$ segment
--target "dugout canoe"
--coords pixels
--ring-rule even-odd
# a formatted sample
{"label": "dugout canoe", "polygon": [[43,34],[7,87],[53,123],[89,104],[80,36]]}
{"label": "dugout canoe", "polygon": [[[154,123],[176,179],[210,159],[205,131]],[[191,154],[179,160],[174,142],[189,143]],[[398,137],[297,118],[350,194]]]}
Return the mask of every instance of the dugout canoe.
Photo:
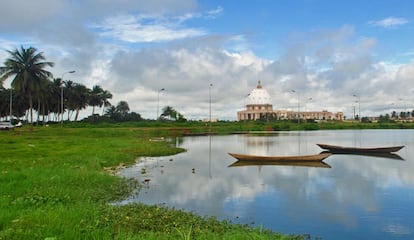
{"label": "dugout canoe", "polygon": [[331,155],[331,153],[327,152],[329,153],[322,153],[310,155],[303,155],[283,156],[267,156],[253,155],[249,155],[233,153],[228,153],[228,154],[237,159],[241,161],[283,161],[287,162],[296,161],[300,161],[304,162],[309,161],[315,161],[315,162],[323,160]]}
{"label": "dugout canoe", "polygon": [[396,152],[403,148],[405,146],[401,146],[381,147],[364,148],[356,147],[347,147],[334,145],[322,144],[317,144],[319,147],[333,153],[389,153]]}
{"label": "dugout canoe", "polygon": [[228,166],[229,167],[234,167],[255,166],[284,166],[305,167],[326,168],[331,168],[331,166],[322,161],[285,161],[269,160],[263,161],[251,160],[253,161],[247,160],[237,160],[237,161]]}

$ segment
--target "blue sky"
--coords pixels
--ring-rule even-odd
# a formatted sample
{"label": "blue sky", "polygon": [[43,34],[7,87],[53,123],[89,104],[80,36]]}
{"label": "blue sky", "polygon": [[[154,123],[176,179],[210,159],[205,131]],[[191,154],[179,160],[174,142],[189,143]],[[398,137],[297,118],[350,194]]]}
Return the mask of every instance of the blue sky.
{"label": "blue sky", "polygon": [[[302,110],[317,111],[324,110],[344,112],[347,117],[351,117],[359,99],[362,116],[373,116],[388,113],[392,110],[400,111],[411,110],[414,91],[413,33],[414,25],[414,1],[328,1],[324,0],[236,1],[156,0],[152,1],[100,0],[71,1],[67,0],[39,0],[32,3],[24,0],[4,1],[1,2],[3,12],[0,16],[0,64],[8,57],[6,51],[22,46],[32,46],[43,52],[47,59],[56,63],[50,71],[57,77],[70,70],[76,70],[75,74],[68,74],[64,77],[91,87],[97,84],[114,94],[111,104],[115,105],[122,100],[127,101],[131,109],[146,118],[155,118],[159,88],[167,89],[160,94],[160,107],[170,105],[190,119],[202,119],[208,117],[210,83],[214,118],[235,120],[237,111],[242,109],[247,94],[261,81],[271,96],[274,109],[293,110],[297,104],[297,95],[291,94],[293,89],[299,93]],[[91,113],[91,109],[85,109],[84,116]],[[3,86],[10,86],[7,80]]]}

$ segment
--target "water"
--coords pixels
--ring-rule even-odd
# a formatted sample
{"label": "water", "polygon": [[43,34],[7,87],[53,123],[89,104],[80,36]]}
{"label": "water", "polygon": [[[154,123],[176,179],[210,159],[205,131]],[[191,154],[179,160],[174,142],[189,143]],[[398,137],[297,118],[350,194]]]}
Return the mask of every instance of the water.
{"label": "water", "polygon": [[[257,136],[243,135],[188,137],[177,140],[177,146],[185,148],[187,152],[173,156],[154,158],[141,158],[139,163],[122,171],[123,176],[137,178],[146,185],[143,189],[123,202],[140,202],[148,204],[158,204],[194,212],[201,215],[212,215],[222,219],[228,219],[233,222],[265,227],[279,232],[297,234],[307,234],[325,239],[414,239],[414,142],[414,130],[343,130],[335,131],[283,132],[272,135]],[[252,166],[228,167],[237,160],[226,154],[229,152],[262,155],[300,155],[320,153],[321,149],[315,143],[363,147],[406,145],[398,154],[403,160],[379,157],[352,155],[333,155],[324,160],[331,168],[293,166]]]}

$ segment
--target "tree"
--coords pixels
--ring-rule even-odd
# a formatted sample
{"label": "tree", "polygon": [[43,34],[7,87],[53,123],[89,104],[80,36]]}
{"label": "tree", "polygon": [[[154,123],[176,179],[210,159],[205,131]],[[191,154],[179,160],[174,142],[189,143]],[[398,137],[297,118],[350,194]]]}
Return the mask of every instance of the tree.
{"label": "tree", "polygon": [[90,89],[88,89],[85,85],[77,83],[78,84],[75,84],[73,93],[72,97],[73,97],[72,103],[73,101],[73,107],[76,112],[74,121],[77,121],[79,114],[79,113],[81,109],[85,109],[88,105],[90,94]]}
{"label": "tree", "polygon": [[186,121],[186,120],[182,114],[176,111],[173,107],[169,106],[167,106],[163,108],[163,113],[162,111],[161,117],[166,118],[164,117],[168,117],[170,120],[173,119],[176,121]]}
{"label": "tree", "polygon": [[95,109],[96,106],[100,106],[102,105],[102,101],[101,97],[104,91],[99,85],[94,85],[90,93],[89,104],[91,107],[92,105],[92,115],[94,115]]}
{"label": "tree", "polygon": [[22,93],[28,97],[30,114],[31,126],[33,123],[33,98],[40,94],[39,93],[41,89],[42,81],[52,77],[52,73],[44,69],[47,67],[53,67],[54,63],[50,62],[46,62],[42,52],[38,53],[36,48],[30,47],[26,49],[22,45],[20,50],[16,48],[14,51],[7,51],[11,56],[5,60],[3,67],[0,67],[0,81],[2,82],[9,77],[14,76],[11,86],[17,92]]}
{"label": "tree", "polygon": [[397,115],[396,111],[393,111],[391,115],[391,116],[393,119],[397,117]]}
{"label": "tree", "polygon": [[75,84],[73,81],[69,80],[62,82],[64,83],[64,87],[63,92],[64,92],[63,97],[64,95],[63,104],[64,108],[63,106],[62,119],[66,108],[67,110],[68,108],[68,116],[67,120],[69,121],[70,119],[71,111],[74,111],[76,103],[75,102],[75,92],[74,87],[75,89]]}
{"label": "tree", "polygon": [[51,104],[50,108],[54,110],[51,111],[55,113],[55,120],[58,121],[59,119],[59,115],[64,113],[61,113],[61,91],[64,86],[63,87],[63,82],[61,78],[55,78],[57,79],[53,79],[52,84],[51,94],[52,96],[50,104]]}
{"label": "tree", "polygon": [[[93,107],[92,110],[92,115],[94,115],[96,106],[101,107],[106,107],[111,106],[110,102],[107,100],[112,98],[112,94],[108,91],[102,89],[99,85],[95,85],[92,89],[90,94],[89,105]],[[103,111],[101,112],[104,112],[104,108]]]}
{"label": "tree", "polygon": [[128,103],[125,101],[120,101],[116,107],[117,113],[118,111],[123,118],[124,118],[130,110]]}
{"label": "tree", "polygon": [[174,108],[170,106],[167,106],[162,109],[161,117],[166,118],[164,117],[168,117],[170,119],[174,117],[175,113],[175,112]]}
{"label": "tree", "polygon": [[108,99],[111,99],[112,98],[112,94],[109,91],[105,90],[104,90],[101,98],[102,102],[102,105],[100,107],[104,106],[103,107],[102,111],[102,115],[106,107],[110,107],[111,105],[111,104]]}

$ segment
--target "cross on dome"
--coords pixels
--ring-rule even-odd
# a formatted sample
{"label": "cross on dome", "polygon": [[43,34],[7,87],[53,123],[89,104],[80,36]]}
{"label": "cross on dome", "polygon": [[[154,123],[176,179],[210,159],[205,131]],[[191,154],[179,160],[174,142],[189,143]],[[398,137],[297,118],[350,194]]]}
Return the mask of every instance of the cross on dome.
{"label": "cross on dome", "polygon": [[258,80],[258,82],[257,89],[261,89],[262,88],[261,81],[262,80]]}
{"label": "cross on dome", "polygon": [[261,82],[262,81],[258,80],[258,84],[256,88],[252,90],[247,99],[246,105],[271,105],[271,98],[267,90],[262,87]]}

